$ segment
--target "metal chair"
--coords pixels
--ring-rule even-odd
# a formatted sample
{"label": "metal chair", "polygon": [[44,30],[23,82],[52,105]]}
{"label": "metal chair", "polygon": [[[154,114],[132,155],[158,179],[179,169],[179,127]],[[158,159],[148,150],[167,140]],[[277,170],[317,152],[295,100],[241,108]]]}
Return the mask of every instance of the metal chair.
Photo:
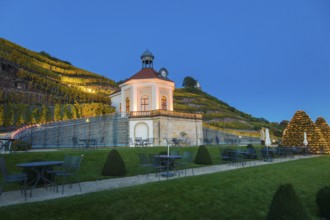
{"label": "metal chair", "polygon": [[139,160],[139,174],[141,174],[141,172],[143,169],[146,176],[147,178],[149,175],[149,173],[152,166],[152,164],[151,164],[149,159],[147,155],[143,153],[139,153],[141,154],[138,154]]}
{"label": "metal chair", "polygon": [[151,167],[156,173],[156,178],[158,175],[158,179],[160,179],[160,177],[159,173],[167,168],[167,166],[162,164],[162,162],[161,158],[157,157],[157,155],[149,154],[150,164],[151,162]]}
{"label": "metal chair", "polygon": [[105,138],[103,135],[100,140],[99,145],[103,146],[104,148],[105,146]]}
{"label": "metal chair", "polygon": [[[83,156],[65,156],[63,165],[61,170],[51,170],[46,173],[54,174],[54,181],[56,185],[56,189],[58,192],[58,186],[55,181],[57,176],[63,177],[61,178],[63,179],[62,186],[62,195],[64,192],[64,186],[66,182],[66,179],[71,177],[75,177],[78,183],[80,191],[81,191],[81,188],[79,176],[78,174]],[[70,187],[71,189],[72,185],[70,182]]]}
{"label": "metal chair", "polygon": [[23,188],[22,188],[21,192],[23,193],[24,190],[25,201],[27,197],[26,191],[27,185],[27,174],[23,173],[19,174],[8,174],[7,168],[6,167],[5,160],[2,156],[0,159],[0,167],[3,177],[3,183],[0,190],[0,197],[1,195],[3,190],[6,184],[6,183],[17,182],[24,182]]}
{"label": "metal chair", "polygon": [[[185,169],[185,177],[187,173],[187,167],[188,165],[193,163],[193,153],[189,151],[184,151],[183,154],[181,161],[177,162],[175,165],[179,167],[181,167]],[[194,171],[193,167],[191,167],[192,171],[192,175],[194,175]]]}
{"label": "metal chair", "polygon": [[84,144],[78,140],[79,139],[75,136],[73,136],[72,139],[73,144],[73,148],[77,148],[75,147],[81,148],[85,148],[85,144]]}
{"label": "metal chair", "polygon": [[171,150],[170,153],[170,155],[180,155],[180,151],[176,150]]}
{"label": "metal chair", "polygon": [[136,137],[135,140],[135,144],[134,142],[135,147],[142,147],[143,145],[143,141],[141,137]]}
{"label": "metal chair", "polygon": [[143,146],[147,147],[148,146],[153,146],[154,142],[154,138],[147,138],[147,139],[143,141]]}
{"label": "metal chair", "polygon": [[274,160],[274,152],[266,148],[262,148],[261,150],[260,148],[261,158],[264,161],[273,162]]}
{"label": "metal chair", "polygon": [[244,159],[243,155],[240,154],[238,150],[231,150],[229,153],[229,155],[230,159],[229,159],[231,164],[238,166],[240,163],[243,166],[247,165],[246,164],[245,160]]}
{"label": "metal chair", "polygon": [[229,148],[225,149],[220,149],[220,158],[223,162],[224,161],[230,162],[230,153],[231,149]]}

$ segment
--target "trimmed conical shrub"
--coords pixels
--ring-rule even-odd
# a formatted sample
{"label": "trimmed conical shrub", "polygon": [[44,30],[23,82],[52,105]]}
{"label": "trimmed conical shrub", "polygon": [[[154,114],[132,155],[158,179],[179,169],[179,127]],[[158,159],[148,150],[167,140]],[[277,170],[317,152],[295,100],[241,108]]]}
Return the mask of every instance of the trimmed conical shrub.
{"label": "trimmed conical shrub", "polygon": [[198,150],[197,154],[196,155],[195,162],[196,164],[200,164],[211,165],[212,164],[212,160],[210,155],[207,149],[204,145],[201,145]]}
{"label": "trimmed conical shrub", "polygon": [[314,123],[307,114],[303,111],[297,111],[287,126],[283,133],[282,142],[283,146],[294,147],[299,146],[303,146],[304,132],[307,134],[308,146],[312,153],[323,153],[323,151],[327,149],[327,143],[322,134],[320,130]]}
{"label": "trimmed conical shrub", "polygon": [[316,197],[316,202],[319,208],[321,216],[327,218],[325,219],[330,219],[330,186],[325,186],[317,192]]}
{"label": "trimmed conical shrub", "polygon": [[300,200],[295,191],[292,185],[293,184],[284,184],[279,186],[273,197],[272,201],[270,205],[266,220],[304,220],[311,219],[307,211]]}
{"label": "trimmed conical shrub", "polygon": [[116,149],[113,149],[109,154],[103,168],[102,175],[107,176],[123,176],[127,174],[126,169],[123,161],[122,158]]}
{"label": "trimmed conical shrub", "polygon": [[321,117],[320,117],[318,118],[317,119],[315,123],[316,125],[320,130],[327,143],[327,148],[323,150],[326,152],[330,152],[330,128],[325,119]]}

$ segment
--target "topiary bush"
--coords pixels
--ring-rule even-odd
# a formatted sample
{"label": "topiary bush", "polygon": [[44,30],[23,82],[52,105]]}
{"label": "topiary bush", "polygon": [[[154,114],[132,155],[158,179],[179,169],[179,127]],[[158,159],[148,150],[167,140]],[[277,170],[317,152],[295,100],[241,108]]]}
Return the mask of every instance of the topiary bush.
{"label": "topiary bush", "polygon": [[198,149],[198,151],[196,155],[195,162],[196,164],[200,164],[211,165],[212,163],[212,159],[207,149],[204,145],[201,145]]}
{"label": "topiary bush", "polygon": [[269,211],[266,218],[268,220],[295,219],[300,220],[311,219],[309,214],[303,205],[296,193],[292,185],[293,184],[281,184],[275,193],[269,208]]}
{"label": "topiary bush", "polygon": [[247,148],[253,148],[255,147],[251,144],[249,144],[248,143]]}
{"label": "topiary bush", "polygon": [[102,175],[107,176],[122,176],[126,175],[127,172],[123,161],[122,158],[116,149],[113,149],[109,154],[103,168]]}
{"label": "topiary bush", "polygon": [[325,219],[330,219],[330,186],[325,186],[318,191],[316,195],[316,202],[319,208],[321,216],[327,218]]}
{"label": "topiary bush", "polygon": [[31,149],[32,149],[32,145],[30,143],[22,141],[23,140],[16,140],[13,142],[12,149],[14,151],[27,151]]}

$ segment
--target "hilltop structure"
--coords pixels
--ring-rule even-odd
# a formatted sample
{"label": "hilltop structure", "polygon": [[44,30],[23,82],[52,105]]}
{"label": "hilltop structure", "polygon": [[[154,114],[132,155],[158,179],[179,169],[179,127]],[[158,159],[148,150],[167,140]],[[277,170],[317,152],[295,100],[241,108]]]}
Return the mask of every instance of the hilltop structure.
{"label": "hilltop structure", "polygon": [[175,88],[175,83],[168,78],[168,72],[166,68],[161,68],[158,72],[153,68],[154,56],[150,51],[146,50],[141,57],[142,65],[142,69],[119,85],[119,90],[110,96],[112,104],[116,109],[116,111],[120,116],[129,118],[129,136],[132,147],[134,144],[134,140],[140,139],[144,140],[148,140],[152,139],[156,145],[166,145],[168,141],[174,138],[179,139],[184,134],[184,141],[197,146],[203,138],[202,118],[202,114],[196,114],[177,112],[173,111],[173,92]]}

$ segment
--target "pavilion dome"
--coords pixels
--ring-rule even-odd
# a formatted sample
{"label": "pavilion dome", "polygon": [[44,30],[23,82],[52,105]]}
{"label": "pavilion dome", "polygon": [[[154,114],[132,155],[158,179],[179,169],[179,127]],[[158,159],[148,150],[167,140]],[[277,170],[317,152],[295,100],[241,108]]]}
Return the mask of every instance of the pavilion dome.
{"label": "pavilion dome", "polygon": [[153,60],[154,58],[154,56],[148,49],[144,52],[143,53],[141,56],[141,59],[148,57],[152,58]]}

